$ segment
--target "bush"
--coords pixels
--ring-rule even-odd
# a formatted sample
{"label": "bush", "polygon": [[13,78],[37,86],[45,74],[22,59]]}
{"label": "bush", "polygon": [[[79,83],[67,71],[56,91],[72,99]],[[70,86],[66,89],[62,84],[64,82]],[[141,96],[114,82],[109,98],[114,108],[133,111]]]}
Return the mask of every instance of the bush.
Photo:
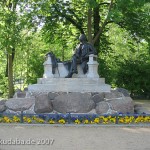
{"label": "bush", "polygon": [[130,90],[131,94],[132,97],[141,98],[150,98],[150,62],[142,60],[138,59],[140,60],[134,60],[136,61],[131,60],[127,60],[120,64],[120,69],[118,71],[117,75],[117,79],[116,83],[119,87],[123,87],[129,90]]}

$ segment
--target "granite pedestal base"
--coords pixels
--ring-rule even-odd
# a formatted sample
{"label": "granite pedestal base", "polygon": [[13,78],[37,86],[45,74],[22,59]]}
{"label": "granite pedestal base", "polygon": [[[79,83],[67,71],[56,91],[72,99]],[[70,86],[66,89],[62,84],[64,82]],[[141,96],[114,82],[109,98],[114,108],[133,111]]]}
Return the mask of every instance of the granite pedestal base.
{"label": "granite pedestal base", "polygon": [[112,86],[105,84],[105,79],[103,78],[39,78],[37,84],[30,85],[28,86],[28,90],[31,92],[47,92],[45,93],[52,92],[110,92]]}

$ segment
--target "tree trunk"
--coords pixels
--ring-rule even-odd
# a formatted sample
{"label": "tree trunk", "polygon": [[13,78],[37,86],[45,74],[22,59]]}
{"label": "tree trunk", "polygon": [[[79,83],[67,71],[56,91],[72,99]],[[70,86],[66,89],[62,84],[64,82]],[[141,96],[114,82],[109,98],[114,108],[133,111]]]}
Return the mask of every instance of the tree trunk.
{"label": "tree trunk", "polygon": [[[10,54],[7,54],[7,62],[6,66],[5,77],[8,77],[8,55]],[[15,54],[15,48],[12,48],[12,65],[14,60]]]}
{"label": "tree trunk", "polygon": [[14,91],[13,78],[13,58],[12,54],[8,54],[8,83],[9,89],[9,93],[8,97],[10,98],[13,97]]}
{"label": "tree trunk", "polygon": [[[94,8],[93,12],[93,16],[94,22],[93,20],[94,24],[94,39],[97,34],[100,28],[100,21],[99,8],[99,4],[98,6]],[[98,52],[99,52],[100,44],[100,35],[97,40],[96,39],[95,43],[93,43],[97,51]]]}
{"label": "tree trunk", "polygon": [[92,20],[92,10],[90,9],[88,9],[88,22],[87,26],[88,34],[88,42],[91,43],[92,43],[92,31],[91,33],[92,27],[92,22],[91,24]]}
{"label": "tree trunk", "polygon": [[5,77],[8,77],[8,53],[7,55],[7,59],[6,57],[7,61],[5,73]]}
{"label": "tree trunk", "polygon": [[64,61],[65,57],[64,51],[64,47],[63,45],[62,52],[62,61]]}

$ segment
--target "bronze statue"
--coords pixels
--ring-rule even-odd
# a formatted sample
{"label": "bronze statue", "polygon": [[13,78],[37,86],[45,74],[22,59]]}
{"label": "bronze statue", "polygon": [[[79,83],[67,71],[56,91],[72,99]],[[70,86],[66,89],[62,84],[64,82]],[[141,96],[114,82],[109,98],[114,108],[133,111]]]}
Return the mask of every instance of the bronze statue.
{"label": "bronze statue", "polygon": [[95,54],[95,55],[97,54],[95,49],[92,44],[88,43],[85,35],[83,34],[81,34],[79,38],[80,42],[79,46],[78,44],[75,50],[75,54],[73,55],[71,60],[71,64],[68,75],[64,78],[71,78],[74,73],[78,74],[76,73],[78,73],[77,68],[77,64],[81,64],[83,71],[84,74],[87,73],[88,67],[87,63],[89,59],[89,55],[91,54]]}
{"label": "bronze statue", "polygon": [[52,67],[52,73],[55,74],[56,67],[58,70],[58,62],[60,62],[60,59],[56,58],[55,54],[51,51],[49,52],[45,55],[46,60],[49,55],[51,57]]}

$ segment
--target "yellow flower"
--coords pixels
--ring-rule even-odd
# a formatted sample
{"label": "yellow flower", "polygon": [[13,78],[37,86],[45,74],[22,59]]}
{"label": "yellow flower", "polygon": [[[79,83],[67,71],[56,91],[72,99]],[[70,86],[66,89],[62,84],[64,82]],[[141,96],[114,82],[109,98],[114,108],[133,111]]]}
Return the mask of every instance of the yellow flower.
{"label": "yellow flower", "polygon": [[44,123],[44,120],[39,118],[38,117],[37,122],[42,123]]}
{"label": "yellow flower", "polygon": [[62,124],[65,124],[66,123],[64,119],[60,119],[58,122]]}
{"label": "yellow flower", "polygon": [[125,119],[128,119],[130,117],[126,116],[125,115]]}
{"label": "yellow flower", "polygon": [[8,120],[10,118],[6,116],[3,117],[4,120]]}
{"label": "yellow flower", "polygon": [[124,118],[120,118],[119,121],[120,123],[124,123]]}
{"label": "yellow flower", "polygon": [[98,117],[101,119],[102,119],[105,117],[103,116]]}
{"label": "yellow flower", "polygon": [[39,123],[44,123],[45,121],[43,119],[35,117],[34,115],[32,118],[32,119]]}
{"label": "yellow flower", "polygon": [[80,124],[81,123],[79,119],[76,119],[75,122],[75,124]]}
{"label": "yellow flower", "polygon": [[95,122],[93,121],[89,122],[92,124],[95,124]]}
{"label": "yellow flower", "polygon": [[27,122],[30,123],[33,121],[29,118],[27,118]]}
{"label": "yellow flower", "polygon": [[112,118],[109,120],[113,123],[115,123],[116,122],[116,118]]}
{"label": "yellow flower", "polygon": [[49,120],[49,122],[50,124],[54,124],[56,122],[53,120]]}
{"label": "yellow flower", "polygon": [[150,116],[146,116],[144,119],[144,122],[150,122]]}
{"label": "yellow flower", "polygon": [[126,124],[130,123],[131,123],[131,122],[130,118],[126,119],[125,118],[125,123],[128,123]]}
{"label": "yellow flower", "polygon": [[31,123],[32,122],[31,118],[24,116],[23,118],[24,122]]}
{"label": "yellow flower", "polygon": [[106,122],[108,121],[108,118],[103,118],[103,121]]}
{"label": "yellow flower", "polygon": [[84,124],[88,124],[89,123],[89,119],[88,121],[87,119],[83,121]]}
{"label": "yellow flower", "polygon": [[13,122],[20,122],[20,118],[16,116],[13,116]]}
{"label": "yellow flower", "polygon": [[6,123],[12,123],[12,121],[9,117],[5,116],[3,118],[3,122]]}
{"label": "yellow flower", "polygon": [[108,116],[108,119],[111,119],[112,117],[113,116]]}
{"label": "yellow flower", "polygon": [[95,118],[94,121],[94,123],[98,123],[96,124],[100,123],[100,119],[99,118]]}
{"label": "yellow flower", "polygon": [[32,120],[36,120],[37,118],[38,117],[34,116],[33,115]]}
{"label": "yellow flower", "polygon": [[23,120],[26,120],[28,118],[25,116],[24,115]]}
{"label": "yellow flower", "polygon": [[103,122],[103,124],[108,124],[108,122]]}

